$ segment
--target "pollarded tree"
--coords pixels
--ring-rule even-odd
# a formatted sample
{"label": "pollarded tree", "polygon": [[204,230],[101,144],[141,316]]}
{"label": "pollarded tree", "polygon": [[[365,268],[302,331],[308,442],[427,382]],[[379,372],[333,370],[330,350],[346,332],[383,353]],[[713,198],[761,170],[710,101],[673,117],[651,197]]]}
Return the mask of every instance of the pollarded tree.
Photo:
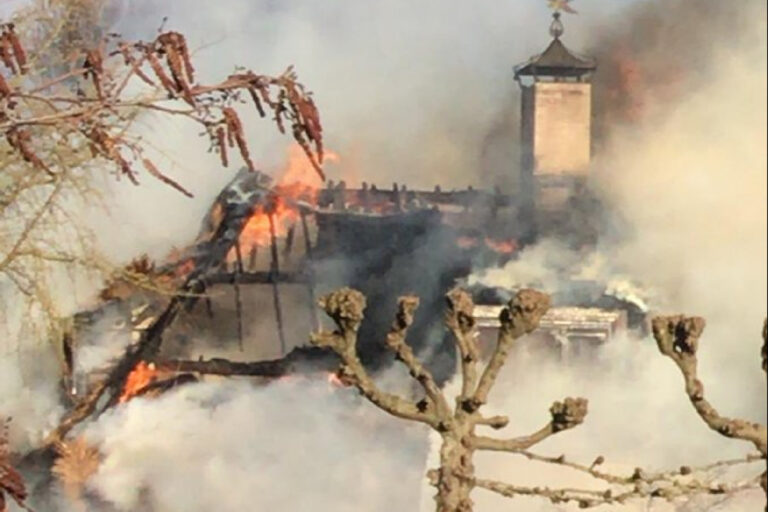
{"label": "pollarded tree", "polygon": [[[768,430],[765,425],[741,419],[724,417],[711,405],[704,395],[704,387],[698,376],[698,362],[697,353],[699,346],[699,340],[704,330],[706,323],[702,317],[686,317],[682,315],[657,317],[652,320],[653,334],[660,352],[674,361],[680,370],[685,381],[685,391],[697,413],[711,429],[726,437],[737,439],[753,444],[758,451],[762,460],[766,460],[766,452],[768,445]],[[762,335],[764,340],[761,353],[763,371],[767,371],[768,320],[763,325]],[[768,496],[767,474],[765,470],[760,477],[761,486]]]}
{"label": "pollarded tree", "polygon": [[[358,332],[364,317],[366,299],[359,291],[343,288],[320,299],[320,305],[337,326],[333,331],[322,330],[310,336],[313,345],[332,349],[342,361],[337,374],[341,381],[356,388],[369,401],[386,412],[401,419],[425,424],[441,436],[440,467],[427,472],[430,482],[437,490],[435,498],[437,512],[470,512],[473,508],[471,493],[477,487],[509,497],[522,496],[538,496],[556,503],[576,503],[581,508],[603,505],[621,505],[634,498],[658,498],[670,501],[698,494],[725,495],[756,486],[756,482],[714,483],[690,476],[705,474],[714,469],[759,460],[761,455],[752,455],[742,459],[718,462],[702,468],[682,467],[673,471],[654,473],[637,469],[629,475],[616,475],[601,471],[598,467],[606,461],[599,455],[591,465],[570,462],[565,456],[549,457],[532,453],[529,449],[549,437],[578,426],[586,418],[588,401],[583,398],[566,398],[550,406],[550,419],[541,429],[529,435],[501,439],[478,434],[477,428],[503,429],[509,423],[506,416],[484,416],[482,410],[516,340],[534,331],[549,307],[550,301],[548,295],[532,290],[521,290],[501,312],[498,340],[488,363],[482,368],[475,333],[474,305],[468,293],[456,289],[447,295],[446,326],[452,333],[460,359],[461,375],[461,392],[451,404],[426,367],[419,360],[405,340],[419,302],[417,297],[400,297],[395,319],[383,342],[406,367],[423,392],[422,399],[412,400],[381,390],[359,360],[356,349]],[[480,478],[475,473],[473,455],[480,450],[517,454],[533,460],[568,468],[588,475],[604,484],[601,490],[529,487]]]}

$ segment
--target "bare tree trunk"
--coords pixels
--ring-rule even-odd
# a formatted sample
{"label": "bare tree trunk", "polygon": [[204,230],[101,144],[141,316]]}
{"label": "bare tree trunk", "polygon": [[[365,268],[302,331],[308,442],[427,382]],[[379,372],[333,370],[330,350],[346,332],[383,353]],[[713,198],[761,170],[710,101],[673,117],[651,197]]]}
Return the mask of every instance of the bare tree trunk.
{"label": "bare tree trunk", "polygon": [[[459,432],[442,433],[442,444],[440,454],[440,467],[437,471],[437,481],[435,485],[437,489],[436,499],[437,503],[436,512],[469,512],[473,510],[473,505],[470,495],[474,486],[474,466],[472,462],[474,451],[470,439],[473,432]],[[467,429],[465,425],[459,425],[463,430],[475,430],[471,427]]]}

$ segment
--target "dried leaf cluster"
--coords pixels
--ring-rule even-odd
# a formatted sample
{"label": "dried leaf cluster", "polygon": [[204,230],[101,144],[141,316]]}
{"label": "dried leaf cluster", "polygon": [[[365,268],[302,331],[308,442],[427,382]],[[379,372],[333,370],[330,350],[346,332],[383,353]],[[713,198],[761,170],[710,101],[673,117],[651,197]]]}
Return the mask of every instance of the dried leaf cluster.
{"label": "dried leaf cluster", "polygon": [[81,436],[74,439],[57,443],[55,447],[57,456],[52,469],[53,474],[57,477],[69,499],[74,503],[82,503],[84,488],[89,478],[96,473],[100,464],[100,455],[97,449],[88,444]]}
{"label": "dried leaf cluster", "polygon": [[[116,165],[120,173],[134,183],[139,183],[135,163],[140,162],[146,172],[184,193],[190,195],[183,187],[163,173],[144,154],[144,147],[124,132],[126,118],[144,110],[182,116],[201,124],[207,131],[220,152],[224,166],[228,164],[227,149],[236,145],[243,160],[251,170],[255,170],[240,117],[234,107],[240,91],[247,91],[254,99],[259,115],[266,115],[263,104],[273,111],[278,128],[283,132],[286,118],[292,123],[293,135],[302,146],[318,172],[322,175],[322,137],[318,112],[311,97],[297,81],[291,68],[279,77],[268,77],[248,71],[232,75],[223,83],[211,85],[196,84],[189,50],[184,36],[176,32],[164,32],[153,41],[130,43],[109,38],[97,47],[82,50],[81,67],[67,73],[67,80],[77,85],[69,95],[51,95],[51,89],[63,79],[58,77],[30,87],[25,80],[14,84],[0,78],[0,125],[10,146],[35,167],[53,176],[57,173],[53,164],[46,161],[31,143],[35,137],[47,134],[34,133],[36,129],[54,125],[62,134],[82,136],[86,139],[93,157],[101,157]],[[3,61],[11,76],[26,73],[26,54],[11,24],[3,28]],[[142,80],[152,93],[144,98],[127,98],[125,92],[134,80]],[[182,99],[190,108],[164,107],[163,102]],[[48,108],[43,115],[26,107],[30,103],[45,104]],[[83,81],[91,82],[90,95]]]}
{"label": "dried leaf cluster", "polygon": [[[282,132],[288,127],[318,172],[322,174],[322,133],[318,111],[311,96],[298,81],[292,68],[275,78],[240,69],[220,83],[201,84],[195,72],[193,55],[183,34],[165,30],[152,41],[129,42],[107,32],[103,23],[109,9],[106,0],[49,0],[34,2],[16,14],[12,23],[0,24],[0,144],[5,146],[0,153],[0,285],[12,288],[17,296],[11,302],[25,304],[29,318],[40,318],[43,329],[57,330],[56,286],[49,286],[53,280],[110,276],[115,267],[95,250],[94,238],[78,217],[80,209],[108,205],[96,183],[107,171],[136,184],[144,175],[159,180],[188,196],[192,194],[179,182],[165,173],[147,154],[150,147],[163,151],[163,141],[137,135],[135,121],[148,117],[177,118],[201,126],[210,141],[209,149],[225,154],[234,147],[249,169],[255,167],[240,111],[248,96],[254,98],[259,116],[270,116]],[[28,333],[16,339],[41,338],[40,333]]]}
{"label": "dried leaf cluster", "polygon": [[10,458],[10,453],[8,447],[8,428],[10,419],[4,417],[0,423],[0,512],[5,512],[7,508],[6,496],[10,497],[19,507],[28,510],[25,501],[27,498],[27,492],[25,484],[21,476],[11,463]]}

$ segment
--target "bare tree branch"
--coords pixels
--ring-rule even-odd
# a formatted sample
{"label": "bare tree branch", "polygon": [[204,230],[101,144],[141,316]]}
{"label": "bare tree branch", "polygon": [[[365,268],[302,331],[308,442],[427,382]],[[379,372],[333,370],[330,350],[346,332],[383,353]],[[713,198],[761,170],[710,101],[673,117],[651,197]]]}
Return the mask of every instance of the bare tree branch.
{"label": "bare tree branch", "polygon": [[766,426],[740,419],[734,419],[721,416],[718,412],[704,397],[704,386],[697,376],[698,359],[697,354],[699,339],[705,327],[705,320],[699,317],[686,317],[680,315],[654,318],[652,322],[653,334],[661,353],[674,361],[682,373],[685,381],[685,391],[696,411],[709,427],[724,436],[749,441],[765,456],[768,443],[768,432]]}
{"label": "bare tree branch", "polygon": [[363,319],[363,312],[366,306],[366,299],[360,292],[347,288],[343,288],[320,299],[320,305],[336,324],[337,330],[332,332],[322,331],[312,334],[310,341],[314,346],[331,348],[343,361],[338,373],[343,382],[353,385],[370,401],[390,414],[401,418],[424,423],[436,428],[441,423],[434,411],[428,411],[414,403],[393,394],[385,392],[378,388],[358,358],[356,350],[357,334]]}
{"label": "bare tree branch", "polygon": [[525,450],[543,441],[552,435],[575,427],[582,423],[587,414],[587,400],[580,398],[567,398],[562,402],[555,402],[550,409],[552,420],[544,427],[532,434],[527,436],[504,440],[478,436],[472,437],[473,445],[476,449],[514,452]]}
{"label": "bare tree branch", "polygon": [[489,393],[501,369],[505,363],[509,353],[516,339],[532,332],[537,328],[542,317],[550,307],[549,297],[541,293],[531,290],[522,290],[501,313],[501,325],[496,350],[493,354],[481,377],[474,395],[466,406],[476,409],[485,404]]}

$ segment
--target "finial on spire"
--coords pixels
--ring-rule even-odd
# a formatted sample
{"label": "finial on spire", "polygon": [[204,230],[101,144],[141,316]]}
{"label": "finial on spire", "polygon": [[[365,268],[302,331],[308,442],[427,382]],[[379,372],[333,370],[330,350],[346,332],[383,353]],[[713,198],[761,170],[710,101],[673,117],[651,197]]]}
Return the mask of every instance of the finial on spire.
{"label": "finial on spire", "polygon": [[559,39],[564,32],[564,27],[561,21],[560,22],[561,11],[573,14],[578,14],[570,5],[571,0],[548,0],[548,7],[553,10],[553,19],[549,31],[551,36],[555,39]]}
{"label": "finial on spire", "polygon": [[560,19],[560,12],[553,12],[553,20],[550,26],[549,31],[550,35],[555,39],[559,39],[564,32],[564,27]]}

